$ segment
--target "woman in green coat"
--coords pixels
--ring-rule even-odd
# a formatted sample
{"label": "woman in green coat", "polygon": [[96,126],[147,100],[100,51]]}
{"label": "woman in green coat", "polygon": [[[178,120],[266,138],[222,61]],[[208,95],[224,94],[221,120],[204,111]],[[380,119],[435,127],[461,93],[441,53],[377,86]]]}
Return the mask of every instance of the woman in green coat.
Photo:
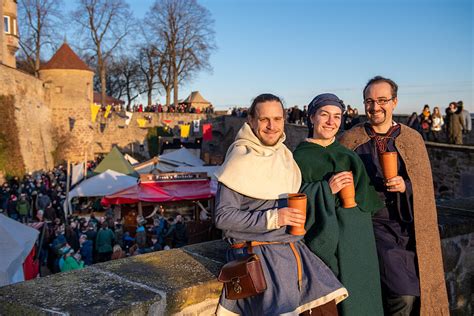
{"label": "woman in green coat", "polygon": [[[358,155],[339,144],[335,138],[340,126],[343,112],[345,107],[342,101],[334,94],[324,94],[316,96],[309,105],[308,114],[309,138],[299,144],[293,154],[302,174],[302,185],[300,191],[308,195],[306,230],[305,240],[310,249],[327,264],[347,289],[350,297],[338,305],[340,315],[383,315],[379,270],[371,217],[382,205],[367,175],[363,164]],[[338,194],[341,189],[354,181],[357,207],[343,208]]]}

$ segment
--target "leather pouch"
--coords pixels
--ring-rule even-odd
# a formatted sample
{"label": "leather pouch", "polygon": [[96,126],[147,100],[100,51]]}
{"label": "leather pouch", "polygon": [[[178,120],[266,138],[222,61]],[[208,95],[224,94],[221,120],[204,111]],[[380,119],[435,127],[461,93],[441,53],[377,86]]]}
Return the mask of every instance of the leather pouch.
{"label": "leather pouch", "polygon": [[266,290],[267,286],[260,260],[257,255],[252,253],[236,260],[231,261],[224,265],[221,270],[218,277],[218,281],[223,282],[225,289],[225,295],[226,299],[234,300],[241,299],[260,294]]}

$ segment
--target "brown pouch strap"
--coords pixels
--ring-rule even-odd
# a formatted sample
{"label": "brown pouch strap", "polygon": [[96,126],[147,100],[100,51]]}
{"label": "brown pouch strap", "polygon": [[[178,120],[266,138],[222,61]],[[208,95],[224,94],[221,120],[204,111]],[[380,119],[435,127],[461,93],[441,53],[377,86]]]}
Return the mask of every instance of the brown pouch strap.
{"label": "brown pouch strap", "polygon": [[268,242],[252,241],[249,241],[245,242],[233,244],[231,246],[232,249],[239,249],[247,247],[247,251],[249,254],[253,253],[253,247],[265,245],[278,244],[289,244],[292,251],[295,257],[297,265],[298,283],[299,290],[301,291],[302,287],[302,267],[301,258],[298,251],[295,246],[293,242],[285,243],[287,242]]}

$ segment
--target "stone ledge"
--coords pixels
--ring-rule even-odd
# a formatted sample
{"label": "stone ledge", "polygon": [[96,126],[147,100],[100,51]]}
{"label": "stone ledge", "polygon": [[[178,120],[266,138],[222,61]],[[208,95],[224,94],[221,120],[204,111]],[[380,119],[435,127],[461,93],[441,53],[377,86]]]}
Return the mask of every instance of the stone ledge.
{"label": "stone ledge", "polygon": [[101,315],[105,314],[120,315],[144,315],[148,314],[159,315],[207,315],[214,312],[222,286],[216,279],[217,274],[221,267],[226,245],[221,241],[213,241],[177,249],[142,255],[95,265],[83,269],[49,276],[0,288],[0,315]]}

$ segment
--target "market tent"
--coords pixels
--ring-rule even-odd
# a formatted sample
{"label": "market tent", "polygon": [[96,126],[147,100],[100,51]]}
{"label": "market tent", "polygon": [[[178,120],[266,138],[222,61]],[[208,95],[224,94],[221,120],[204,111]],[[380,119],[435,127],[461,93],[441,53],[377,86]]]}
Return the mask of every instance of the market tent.
{"label": "market tent", "polygon": [[207,107],[211,105],[211,103],[202,97],[202,96],[199,91],[194,91],[182,102],[188,105],[197,109],[202,109]]}
{"label": "market tent", "polygon": [[109,195],[128,188],[137,186],[138,179],[112,170],[107,170],[102,173],[91,178],[87,179],[82,182],[69,192],[68,199],[68,205],[70,208],[70,201],[75,197],[81,197],[85,196],[96,197]]}
{"label": "market tent", "polygon": [[24,281],[23,264],[33,247],[36,241],[39,232],[35,229],[11,219],[1,214],[0,215],[0,281],[0,287],[3,286],[14,283]]}
{"label": "market tent", "polygon": [[94,174],[99,174],[106,171],[108,169],[116,171],[120,173],[125,174],[131,176],[138,177],[137,172],[133,168],[129,161],[127,161],[123,155],[118,149],[117,147],[113,147],[111,151],[108,154],[100,163],[94,170]]}
{"label": "market tent", "polygon": [[167,202],[185,200],[194,200],[211,198],[214,195],[211,190],[210,180],[206,179],[200,180],[178,181],[148,182],[142,182],[135,186],[105,197],[102,199],[102,203],[106,205],[115,204],[129,204],[141,201],[148,202]]}
{"label": "market tent", "polygon": [[199,166],[203,166],[205,162],[194,155],[187,149],[183,147],[177,150],[159,156],[159,160],[165,162],[173,163],[178,165]]}

